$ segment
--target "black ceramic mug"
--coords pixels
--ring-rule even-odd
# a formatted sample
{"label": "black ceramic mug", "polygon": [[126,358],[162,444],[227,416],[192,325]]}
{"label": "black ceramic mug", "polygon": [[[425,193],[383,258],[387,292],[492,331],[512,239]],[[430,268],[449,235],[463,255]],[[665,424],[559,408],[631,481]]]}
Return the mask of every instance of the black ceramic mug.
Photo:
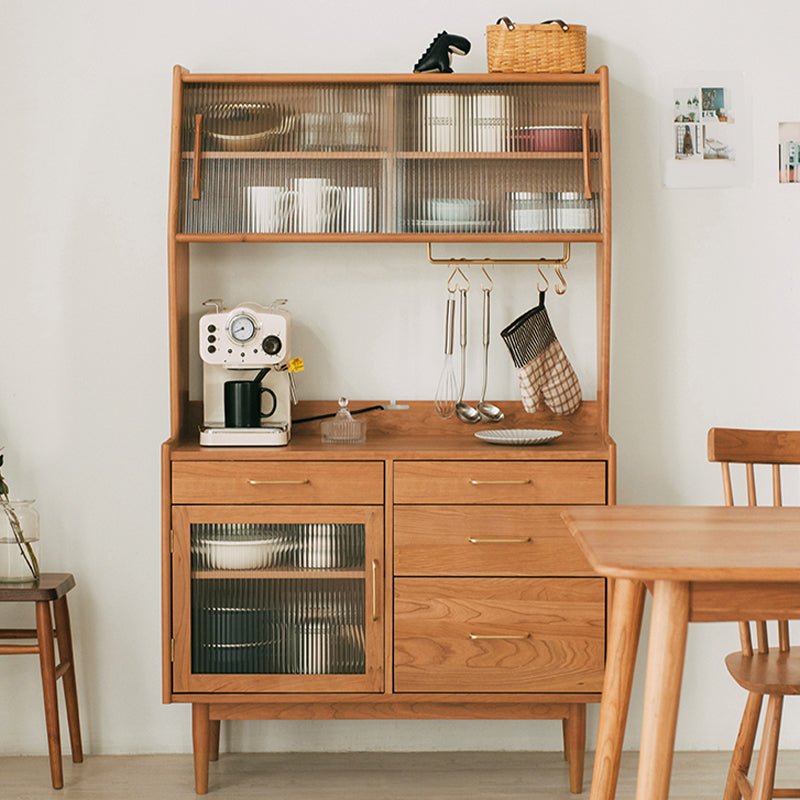
{"label": "black ceramic mug", "polygon": [[[259,382],[249,380],[225,381],[224,393],[225,428],[247,428],[260,427],[262,418],[269,417],[276,411],[277,399],[273,391],[268,388],[261,386]],[[267,412],[261,413],[261,396],[264,392],[269,394],[272,400],[272,406]]]}

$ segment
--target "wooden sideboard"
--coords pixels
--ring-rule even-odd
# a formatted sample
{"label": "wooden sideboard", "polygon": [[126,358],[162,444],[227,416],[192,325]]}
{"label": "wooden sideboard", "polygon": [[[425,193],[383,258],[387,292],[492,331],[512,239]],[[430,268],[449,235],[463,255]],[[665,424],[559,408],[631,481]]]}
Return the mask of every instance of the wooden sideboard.
{"label": "wooden sideboard", "polygon": [[[196,791],[208,791],[208,760],[218,757],[220,720],[246,719],[562,719],[572,792],[582,791],[586,703],[599,702],[605,661],[606,587],[578,551],[558,515],[565,505],[614,503],[616,447],[607,430],[610,267],[610,166],[608,154],[608,80],[605,68],[592,75],[365,76],[197,76],[176,67],[169,223],[171,436],[162,449],[163,513],[163,700],[192,704]],[[354,241],[486,241],[591,243],[597,251],[597,394],[571,416],[509,412],[502,427],[559,429],[564,435],[546,446],[501,448],[475,439],[473,427],[437,417],[432,401],[412,401],[405,410],[368,411],[368,439],[362,444],[323,444],[318,421],[293,423],[291,443],[284,447],[200,447],[198,440],[199,402],[189,397],[190,347],[190,245],[207,241]],[[343,217],[326,231],[256,230],[242,200],[242,176],[257,172],[260,183],[326,171],[335,183],[354,175],[373,190],[374,211],[365,230]],[[227,150],[203,138],[199,103],[230,102],[231,97],[314,113],[315,92],[342,106],[355,102],[371,123],[323,147],[293,129],[251,151]],[[471,127],[457,140],[436,138],[412,119],[427,97],[445,93],[462,98],[509,97],[514,109],[513,130],[568,121],[583,132],[574,150],[535,152],[511,143],[507,128]],[[547,184],[550,198],[583,192],[596,210],[589,228],[520,230],[507,197]],[[483,225],[453,226],[419,216],[419,197],[434,199],[431,174],[439,174],[485,193],[480,200],[494,216]],[[219,545],[237,538],[262,541],[267,561],[250,565],[219,560]],[[292,415],[297,420],[335,410],[335,402],[301,402]],[[213,177],[226,168],[232,183]]]}

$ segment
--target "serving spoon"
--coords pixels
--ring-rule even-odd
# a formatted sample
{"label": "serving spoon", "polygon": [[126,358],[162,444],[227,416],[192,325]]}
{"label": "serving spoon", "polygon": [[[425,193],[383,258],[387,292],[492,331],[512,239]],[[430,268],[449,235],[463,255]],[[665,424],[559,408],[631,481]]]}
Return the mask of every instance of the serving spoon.
{"label": "serving spoon", "polygon": [[480,401],[477,406],[477,413],[482,421],[490,423],[500,422],[504,418],[504,414],[500,408],[493,404],[485,401],[485,396],[487,387],[490,332],[490,298],[491,286],[483,287],[483,350],[484,354],[482,391]]}
{"label": "serving spoon", "polygon": [[465,388],[466,366],[467,324],[467,298],[468,286],[465,288],[460,288],[460,330],[461,360],[461,381],[459,399],[456,404],[455,411],[457,418],[464,423],[475,424],[481,420],[481,416],[477,410],[466,403],[462,402]]}

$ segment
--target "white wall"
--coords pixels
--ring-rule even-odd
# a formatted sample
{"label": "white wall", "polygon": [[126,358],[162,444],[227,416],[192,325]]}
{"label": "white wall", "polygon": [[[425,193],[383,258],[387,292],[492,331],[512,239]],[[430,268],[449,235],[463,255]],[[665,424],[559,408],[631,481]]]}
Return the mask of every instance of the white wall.
{"label": "white wall", "polygon": [[[166,208],[172,65],[178,62],[196,72],[408,72],[433,36],[444,28],[471,38],[474,52],[456,63],[457,72],[485,72],[485,26],[504,13],[527,23],[558,13],[589,28],[589,70],[606,63],[611,73],[614,235],[612,430],[619,447],[620,503],[719,503],[719,473],[706,463],[705,434],[711,424],[798,428],[798,214],[800,187],[776,184],[777,123],[800,119],[796,50],[800,6],[793,0],[765,0],[755,14],[751,3],[697,4],[682,15],[670,3],[578,0],[547,10],[516,0],[365,2],[141,1],[135,4],[9,0],[0,15],[0,232],[0,436],[13,493],[37,498],[42,517],[44,569],[74,571],[79,586],[72,595],[85,745],[93,753],[185,751],[190,747],[188,708],[160,705],[159,446],[168,434],[166,252]],[[235,270],[259,260],[270,264],[264,300],[290,292],[307,365],[306,396],[430,397],[439,370],[443,273],[427,265],[422,245],[264,246],[225,257]],[[667,191],[660,185],[658,86],[663,73],[688,69],[740,71],[752,114],[739,120],[752,131],[751,180],[745,187]],[[556,722],[297,723],[236,723],[223,744],[234,749],[312,749],[559,748],[560,734]],[[708,626],[691,630],[677,745],[681,749],[728,748],[743,698],[724,673],[721,656],[736,645],[733,626]],[[0,753],[44,753],[37,669],[29,659],[0,659],[4,725],[0,726]],[[566,299],[551,301],[557,329],[591,392],[591,364],[581,350],[585,300],[591,293],[591,254],[578,248]],[[495,328],[521,310],[519,289],[533,295],[532,278],[510,273],[499,276]],[[513,378],[496,339],[492,386],[497,398],[516,398]],[[195,253],[216,285],[219,250],[208,246]],[[638,742],[642,683],[637,683],[627,744]],[[785,743],[800,748],[800,721],[787,716]],[[411,328],[422,345],[410,354],[397,339]],[[375,330],[376,343],[359,352],[364,326]],[[597,718],[590,714],[590,747]],[[398,306],[410,319],[391,317]]]}

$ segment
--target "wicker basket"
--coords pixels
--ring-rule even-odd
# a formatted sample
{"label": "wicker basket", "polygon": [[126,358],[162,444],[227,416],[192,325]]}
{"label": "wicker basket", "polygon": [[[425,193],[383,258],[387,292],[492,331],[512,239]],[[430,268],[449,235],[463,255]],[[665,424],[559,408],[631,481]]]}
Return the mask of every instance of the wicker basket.
{"label": "wicker basket", "polygon": [[566,72],[581,73],[585,71],[586,59],[586,26],[568,25],[560,20],[551,20],[541,24],[527,25],[516,25],[506,17],[502,17],[496,24],[487,26],[487,59],[489,72],[526,72],[547,73]]}

